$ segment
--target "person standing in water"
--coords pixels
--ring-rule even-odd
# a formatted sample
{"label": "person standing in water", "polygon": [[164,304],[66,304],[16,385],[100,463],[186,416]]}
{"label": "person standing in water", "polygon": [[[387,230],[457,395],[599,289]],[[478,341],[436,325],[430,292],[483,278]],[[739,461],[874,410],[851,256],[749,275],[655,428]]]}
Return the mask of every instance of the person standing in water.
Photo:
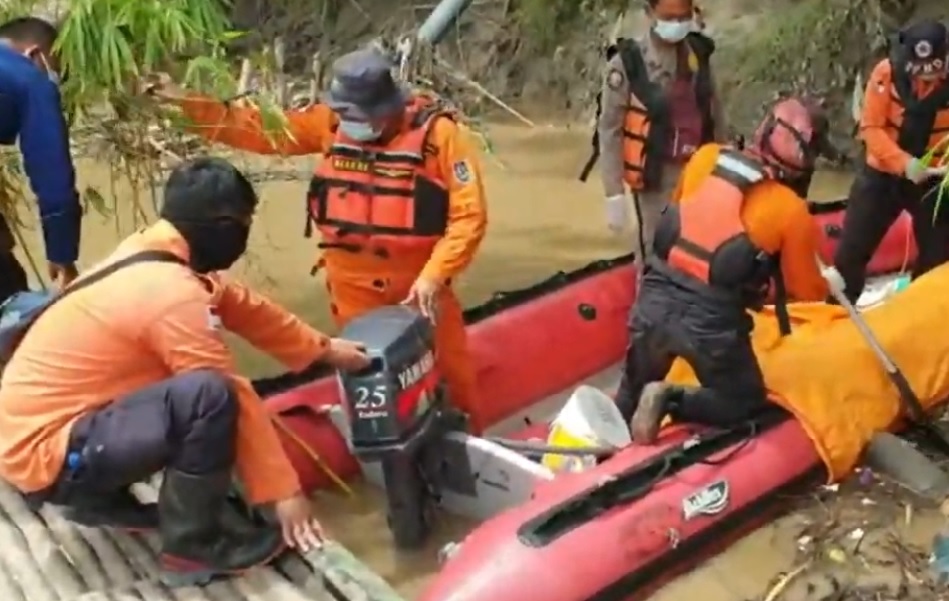
{"label": "person standing in water", "polygon": [[601,94],[601,108],[597,129],[602,159],[601,170],[608,226],[615,232],[625,231],[629,224],[629,206],[634,207],[636,250],[641,262],[651,254],[654,232],[662,210],[669,200],[684,165],[699,146],[714,140],[725,141],[724,119],[712,75],[710,60],[715,48],[714,42],[701,32],[693,0],[649,0],[647,10],[651,25],[648,33],[637,39],[619,39],[606,67]]}
{"label": "person standing in water", "polygon": [[474,259],[487,229],[488,211],[480,158],[467,128],[437,99],[414,92],[393,77],[393,62],[374,47],[351,52],[334,61],[331,86],[322,103],[285,113],[289,135],[269,136],[263,129],[259,108],[230,105],[178,89],[166,80],[149,88],[155,96],[178,105],[195,125],[194,131],[211,141],[262,154],[325,154],[315,171],[305,198],[306,212],[300,224],[308,236],[316,229],[320,256],[314,269],[324,269],[332,316],[340,327],[378,307],[402,303],[416,307],[434,323],[436,361],[444,378],[452,404],[469,416],[469,429],[478,434],[484,427],[462,308],[453,287]]}
{"label": "person standing in water", "polygon": [[[845,295],[854,304],[864,288],[867,266],[886,232],[904,210],[913,216],[913,231],[918,249],[918,254],[912,275],[917,277],[949,260],[949,207],[941,207],[936,215],[937,183],[949,170],[944,161],[949,155],[949,59],[949,43],[946,26],[934,20],[926,20],[910,26],[900,33],[888,57],[876,65],[867,81],[860,124],[860,133],[866,148],[865,160],[850,189],[841,237],[834,256],[834,265],[845,281]],[[934,164],[926,165],[922,159],[932,150],[937,150]]]}

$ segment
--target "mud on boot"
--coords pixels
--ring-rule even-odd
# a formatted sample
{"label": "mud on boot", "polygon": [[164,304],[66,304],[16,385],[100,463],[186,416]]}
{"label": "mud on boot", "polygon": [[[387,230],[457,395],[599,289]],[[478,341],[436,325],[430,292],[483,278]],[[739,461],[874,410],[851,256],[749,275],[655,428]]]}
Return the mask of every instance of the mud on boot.
{"label": "mud on boot", "polygon": [[662,382],[651,382],[644,387],[635,412],[631,420],[630,425],[633,441],[638,444],[651,444],[655,442],[663,419],[669,414],[670,406],[672,402],[681,398],[685,391],[683,387]]}
{"label": "mud on boot", "polygon": [[90,498],[79,503],[62,507],[63,518],[83,526],[96,527],[109,527],[134,532],[154,530],[159,527],[159,517],[157,503],[141,503],[129,489],[125,488],[110,494]]}
{"label": "mud on boot", "polygon": [[159,495],[158,507],[161,520],[160,528],[162,548],[159,560],[162,582],[172,588],[204,585],[217,577],[238,574],[254,567],[268,563],[283,551],[284,545],[281,533],[277,527],[242,524],[237,529],[230,519],[221,520],[227,509],[227,498],[231,482],[230,470],[208,475],[191,475],[169,469],[165,474]]}

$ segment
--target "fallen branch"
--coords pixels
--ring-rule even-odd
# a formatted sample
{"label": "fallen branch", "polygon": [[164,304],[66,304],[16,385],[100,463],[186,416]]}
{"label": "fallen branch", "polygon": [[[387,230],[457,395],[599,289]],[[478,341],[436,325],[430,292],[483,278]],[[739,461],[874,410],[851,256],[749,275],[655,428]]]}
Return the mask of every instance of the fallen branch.
{"label": "fallen branch", "polygon": [[536,127],[536,124],[518,111],[492,93],[483,86],[462,73],[448,62],[439,57],[434,57],[437,64],[446,70],[447,74],[457,81],[475,90],[504,110],[529,127]]}

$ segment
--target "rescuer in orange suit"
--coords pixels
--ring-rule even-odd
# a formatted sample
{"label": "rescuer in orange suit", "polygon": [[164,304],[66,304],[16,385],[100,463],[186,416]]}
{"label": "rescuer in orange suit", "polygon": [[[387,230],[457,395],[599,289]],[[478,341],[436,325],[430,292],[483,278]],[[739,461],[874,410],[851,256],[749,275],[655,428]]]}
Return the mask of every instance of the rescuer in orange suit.
{"label": "rescuer in orange suit", "polygon": [[[761,308],[773,280],[779,292],[779,305],[788,296],[807,301],[824,300],[829,290],[815,259],[821,236],[804,200],[794,189],[811,176],[824,133],[815,127],[815,109],[794,97],[777,102],[757,130],[749,149],[742,151],[714,144],[703,145],[686,165],[672,201],[660,219],[654,241],[654,256],[647,260],[639,294],[630,318],[630,339],[617,403],[631,425],[634,442],[649,444],[655,441],[661,421],[669,415],[676,420],[725,427],[748,418],[766,404],[766,386],[749,338],[753,323],[747,309]],[[662,383],[676,356],[684,358],[695,371],[701,386],[690,388]]]}
{"label": "rescuer in orange suit", "polygon": [[450,285],[471,262],[486,231],[487,213],[481,166],[471,138],[451,113],[428,97],[413,94],[393,79],[391,61],[376,50],[364,49],[343,56],[334,63],[332,84],[321,105],[286,113],[288,134],[275,140],[265,134],[258,109],[226,105],[206,98],[183,95],[164,83],[151,91],[178,104],[195,124],[195,131],[210,140],[255,153],[295,155],[318,153],[326,155],[316,169],[306,199],[306,229],[317,228],[323,253],[316,267],[325,269],[332,313],[339,326],[377,307],[403,302],[413,304],[434,322],[437,361],[455,406],[469,414],[471,431],[479,432],[474,372],[469,354],[462,308]]}
{"label": "rescuer in orange suit", "polygon": [[[949,216],[944,206],[935,216],[936,184],[948,170],[943,161],[949,149],[942,141],[949,136],[949,44],[946,26],[934,20],[918,22],[902,31],[889,57],[876,65],[867,81],[860,130],[866,149],[866,162],[851,186],[840,242],[834,257],[835,266],[844,279],[846,296],[854,303],[864,288],[866,267],[884,235],[904,209],[912,215],[918,254],[912,276],[917,277],[949,260]],[[932,165],[927,165],[921,160],[932,149],[941,149]]]}

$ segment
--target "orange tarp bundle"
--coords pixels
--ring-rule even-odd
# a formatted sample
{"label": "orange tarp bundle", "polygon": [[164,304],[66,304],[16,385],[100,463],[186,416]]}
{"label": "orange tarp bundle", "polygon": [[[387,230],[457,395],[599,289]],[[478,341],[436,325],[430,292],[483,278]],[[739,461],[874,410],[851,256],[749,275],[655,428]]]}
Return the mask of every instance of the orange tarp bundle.
{"label": "orange tarp bundle", "polygon": [[[832,480],[843,478],[855,467],[874,432],[896,428],[902,416],[899,396],[878,359],[842,308],[821,303],[791,304],[792,334],[780,338],[776,316],[768,311],[755,315],[754,346],[773,400],[793,413],[813,440],[820,455],[826,463]],[[862,314],[882,346],[902,370],[925,408],[944,402],[949,396],[949,265],[931,272],[880,306],[865,310]],[[696,384],[694,373],[681,359],[668,374],[667,381],[683,384]]]}

